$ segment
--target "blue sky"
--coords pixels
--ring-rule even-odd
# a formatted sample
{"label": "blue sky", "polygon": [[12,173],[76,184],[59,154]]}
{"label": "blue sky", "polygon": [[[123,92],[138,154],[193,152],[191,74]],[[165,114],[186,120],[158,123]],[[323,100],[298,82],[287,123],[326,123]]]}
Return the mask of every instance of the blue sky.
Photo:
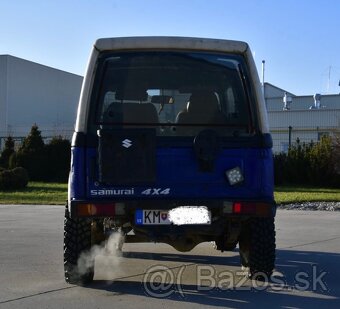
{"label": "blue sky", "polygon": [[207,37],[247,41],[250,45],[260,73],[262,60],[266,59],[266,69],[265,80],[299,95],[318,93],[339,93],[340,65],[340,0],[245,0],[241,1],[215,0],[72,0],[49,1],[35,0],[0,0],[0,54],[9,54],[78,74],[83,76],[92,44],[99,37],[154,35],[166,35]]}

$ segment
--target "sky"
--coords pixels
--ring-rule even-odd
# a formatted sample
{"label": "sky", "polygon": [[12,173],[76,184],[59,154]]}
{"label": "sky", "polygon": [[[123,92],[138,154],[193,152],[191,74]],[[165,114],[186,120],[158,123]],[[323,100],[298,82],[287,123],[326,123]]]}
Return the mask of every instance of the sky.
{"label": "sky", "polygon": [[241,1],[217,0],[71,0],[0,0],[0,54],[8,54],[77,74],[84,75],[88,58],[94,41],[99,37],[153,36],[157,35],[202,37],[246,41],[252,50],[260,77],[262,60],[266,60],[265,81],[298,95],[340,93],[340,0],[245,0]]}

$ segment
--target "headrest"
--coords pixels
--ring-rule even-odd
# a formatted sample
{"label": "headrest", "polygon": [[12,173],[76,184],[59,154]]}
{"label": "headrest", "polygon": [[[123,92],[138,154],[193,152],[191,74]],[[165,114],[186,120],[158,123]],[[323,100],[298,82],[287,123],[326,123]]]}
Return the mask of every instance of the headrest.
{"label": "headrest", "polygon": [[199,91],[192,93],[192,94],[189,101],[187,105],[187,111],[190,113],[210,113],[214,112],[219,111],[219,104],[215,93],[211,91]]}

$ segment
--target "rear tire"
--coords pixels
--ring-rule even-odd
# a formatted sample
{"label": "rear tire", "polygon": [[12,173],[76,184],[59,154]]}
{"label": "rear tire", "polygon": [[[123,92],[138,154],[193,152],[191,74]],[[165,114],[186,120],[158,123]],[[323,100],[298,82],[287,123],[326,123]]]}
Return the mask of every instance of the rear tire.
{"label": "rear tire", "polygon": [[242,266],[248,268],[248,277],[261,280],[270,278],[275,266],[276,250],[274,218],[254,218],[244,226],[239,239],[239,245],[241,262]]}
{"label": "rear tire", "polygon": [[90,252],[91,246],[91,222],[87,219],[80,218],[74,219],[70,218],[68,209],[66,207],[64,222],[64,270],[65,280],[67,283],[81,285],[87,284],[93,281],[94,273],[94,258],[89,253],[86,257],[86,261],[80,261],[79,258],[85,254]]}

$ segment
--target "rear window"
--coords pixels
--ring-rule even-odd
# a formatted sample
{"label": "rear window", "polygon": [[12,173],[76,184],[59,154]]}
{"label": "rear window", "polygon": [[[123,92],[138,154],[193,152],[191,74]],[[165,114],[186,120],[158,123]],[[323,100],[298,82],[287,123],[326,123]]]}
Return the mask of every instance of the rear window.
{"label": "rear window", "polygon": [[212,129],[223,135],[248,135],[254,132],[253,118],[251,114],[251,107],[247,82],[246,70],[241,56],[195,53],[171,52],[133,52],[117,54],[104,54],[100,59],[95,82],[98,86],[92,101],[95,106],[95,124],[101,128],[155,128],[158,136],[194,136],[204,129]]}

